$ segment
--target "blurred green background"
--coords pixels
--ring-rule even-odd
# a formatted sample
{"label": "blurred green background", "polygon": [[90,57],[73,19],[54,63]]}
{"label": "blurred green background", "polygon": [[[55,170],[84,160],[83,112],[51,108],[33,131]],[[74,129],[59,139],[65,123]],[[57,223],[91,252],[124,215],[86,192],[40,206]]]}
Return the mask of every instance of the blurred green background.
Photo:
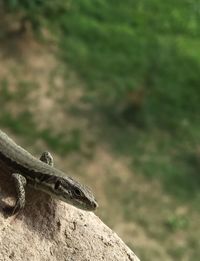
{"label": "blurred green background", "polygon": [[196,0],[167,1],[151,0],[147,1],[141,0],[78,0],[74,1],[54,0],[5,0],[0,2],[0,126],[16,140],[35,155],[39,156],[43,150],[48,149],[54,155],[57,167],[64,170],[69,170],[82,181],[90,185],[97,196],[100,207],[97,213],[135,252],[143,261],[156,260],[200,260],[200,143],[200,22],[200,2]]}

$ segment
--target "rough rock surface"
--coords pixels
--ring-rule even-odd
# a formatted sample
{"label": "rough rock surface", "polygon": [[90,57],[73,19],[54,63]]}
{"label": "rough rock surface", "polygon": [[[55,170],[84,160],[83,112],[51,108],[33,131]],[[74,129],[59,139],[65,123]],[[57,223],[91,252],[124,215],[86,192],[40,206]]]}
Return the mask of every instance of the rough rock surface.
{"label": "rough rock surface", "polygon": [[0,261],[5,261],[12,260],[17,261],[21,260],[26,261],[45,261],[49,260],[70,261],[118,261],[140,261],[136,256],[113,231],[106,226],[94,213],[82,211],[75,208],[65,203],[51,199],[48,195],[29,188],[26,191],[26,208],[16,216],[9,217],[5,215],[2,208],[5,203],[13,204],[13,185],[12,180],[1,171],[0,174],[0,251]]}

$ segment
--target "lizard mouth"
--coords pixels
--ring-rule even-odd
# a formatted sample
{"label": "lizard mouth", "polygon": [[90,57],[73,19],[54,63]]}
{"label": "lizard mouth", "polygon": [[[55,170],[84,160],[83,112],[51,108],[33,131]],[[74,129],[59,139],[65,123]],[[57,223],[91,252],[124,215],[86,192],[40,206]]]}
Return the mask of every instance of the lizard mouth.
{"label": "lizard mouth", "polygon": [[[84,204],[83,202],[79,202],[78,207],[79,208],[86,211],[94,211],[98,208],[98,204],[95,200],[94,202],[92,202],[89,204]],[[73,204],[76,206],[77,208],[77,204]]]}
{"label": "lizard mouth", "polygon": [[93,202],[92,205],[92,207],[95,211],[98,207],[98,203],[97,202]]}
{"label": "lizard mouth", "polygon": [[89,208],[87,207],[86,206],[86,210],[93,211],[97,209],[98,207],[98,203],[94,201],[95,202],[92,202]]}

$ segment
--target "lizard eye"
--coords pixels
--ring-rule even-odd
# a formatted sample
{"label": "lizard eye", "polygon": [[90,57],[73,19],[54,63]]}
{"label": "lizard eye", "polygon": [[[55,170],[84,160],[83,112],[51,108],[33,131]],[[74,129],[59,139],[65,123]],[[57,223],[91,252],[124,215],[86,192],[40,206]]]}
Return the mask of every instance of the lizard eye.
{"label": "lizard eye", "polygon": [[77,196],[81,196],[81,192],[77,187],[74,191],[75,195]]}
{"label": "lizard eye", "polygon": [[61,183],[58,179],[55,184],[55,188],[56,190],[60,187]]}

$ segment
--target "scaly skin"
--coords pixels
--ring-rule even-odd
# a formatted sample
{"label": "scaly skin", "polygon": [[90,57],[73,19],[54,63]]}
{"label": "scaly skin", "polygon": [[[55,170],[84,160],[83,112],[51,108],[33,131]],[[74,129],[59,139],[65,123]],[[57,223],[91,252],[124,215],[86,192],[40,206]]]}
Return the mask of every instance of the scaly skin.
{"label": "scaly skin", "polygon": [[41,155],[40,159],[37,159],[24,149],[18,145],[3,132],[0,129],[0,161],[4,163],[8,170],[8,173],[14,178],[17,194],[17,200],[12,212],[13,214],[23,208],[25,204],[25,191],[24,189],[26,185],[31,186],[36,189],[43,191],[49,194],[53,197],[57,198],[74,206],[81,209],[92,211],[96,209],[98,205],[91,191],[85,186],[68,176],[63,172],[53,167],[53,158],[49,152],[45,152]]}

